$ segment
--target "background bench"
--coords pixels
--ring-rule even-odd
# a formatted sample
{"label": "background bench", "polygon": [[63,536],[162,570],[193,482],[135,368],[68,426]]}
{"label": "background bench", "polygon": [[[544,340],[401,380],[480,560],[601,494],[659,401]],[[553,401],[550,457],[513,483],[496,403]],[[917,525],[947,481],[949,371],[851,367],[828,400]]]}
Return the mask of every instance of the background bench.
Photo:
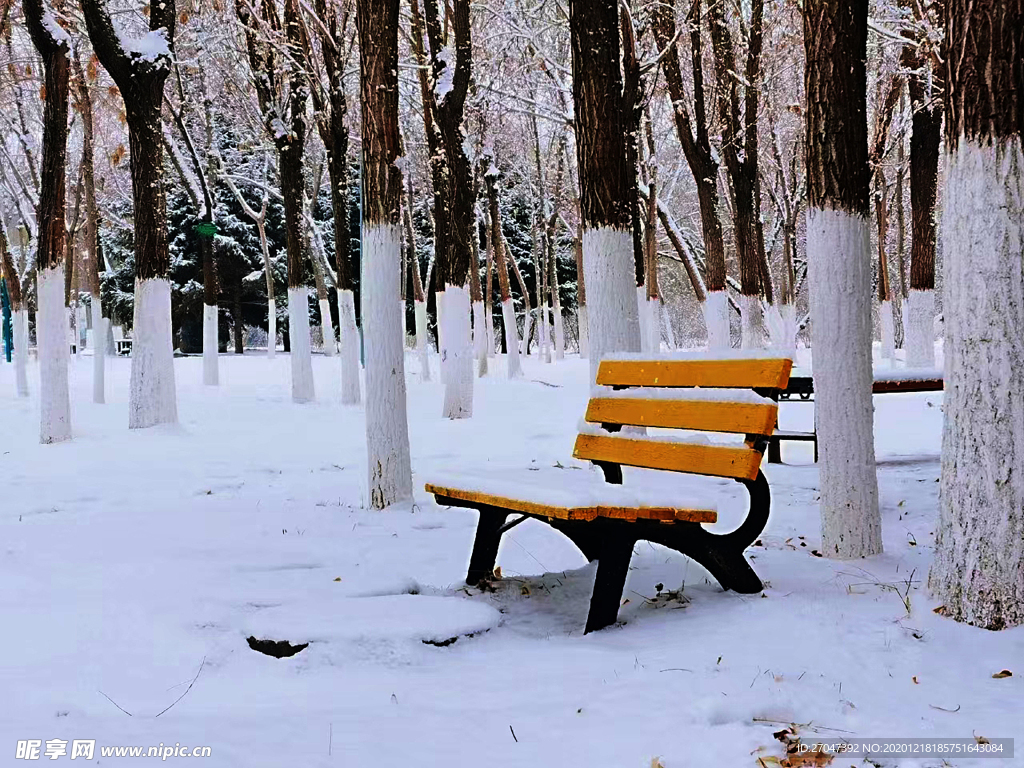
{"label": "background bench", "polygon": [[[539,518],[566,535],[598,567],[585,632],[593,631],[615,622],[632,552],[637,540],[657,542],[689,556],[705,567],[725,589],[756,594],[764,587],[742,553],[762,532],[770,511],[770,490],[759,465],[777,421],[778,404],[769,397],[786,388],[792,363],[789,359],[740,358],[721,360],[665,360],[609,359],[600,364],[596,383],[609,389],[595,392],[586,410],[586,428],[577,436],[573,456],[601,467],[610,492],[603,499],[599,492],[580,500],[555,488],[492,487],[485,479],[457,478],[425,485],[440,505],[475,508],[480,514],[466,580],[471,585],[492,577],[500,538],[505,531],[529,517]],[[733,478],[747,487],[751,501],[747,516],[736,530],[723,534],[708,532],[700,524],[717,522],[717,512],[682,500],[670,505],[631,502],[623,483],[622,465],[700,475]],[[629,427],[692,430],[742,434],[745,440],[729,445],[710,444],[701,437],[669,437],[622,431]],[[511,513],[521,513],[517,520],[506,522]]]}
{"label": "background bench", "polygon": [[[887,371],[876,372],[872,389],[874,394],[944,391],[942,372],[922,370],[901,372]],[[768,451],[768,463],[781,463],[781,441],[804,441],[813,442],[814,452],[814,463],[818,462],[818,448],[816,428],[812,432],[775,429],[770,439]],[[799,375],[791,376],[786,387],[777,393],[777,398],[785,402],[805,402],[813,404],[814,385],[812,376]]]}

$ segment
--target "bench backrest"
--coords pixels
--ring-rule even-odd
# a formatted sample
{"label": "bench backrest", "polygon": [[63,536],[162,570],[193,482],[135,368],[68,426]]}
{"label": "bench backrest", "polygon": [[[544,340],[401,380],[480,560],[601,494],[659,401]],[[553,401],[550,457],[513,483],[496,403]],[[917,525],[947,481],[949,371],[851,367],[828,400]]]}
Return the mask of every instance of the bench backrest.
{"label": "bench backrest", "polygon": [[[578,435],[573,454],[575,458],[588,461],[751,480],[757,477],[764,449],[777,423],[777,404],[765,396],[786,388],[793,362],[787,358],[735,358],[718,360],[690,359],[637,360],[629,359],[603,360],[599,367],[596,384],[613,389],[595,396],[589,401],[585,421],[597,426]],[[742,434],[747,438],[743,445],[712,445],[695,438],[674,438],[615,434],[623,425]]]}

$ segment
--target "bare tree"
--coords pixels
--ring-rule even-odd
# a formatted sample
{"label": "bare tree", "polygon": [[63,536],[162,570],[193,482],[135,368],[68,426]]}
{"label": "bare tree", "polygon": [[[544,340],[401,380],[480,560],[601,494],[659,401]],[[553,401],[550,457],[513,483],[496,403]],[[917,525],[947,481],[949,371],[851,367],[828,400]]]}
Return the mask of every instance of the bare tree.
{"label": "bare tree", "polygon": [[413,496],[404,368],[404,343],[399,301],[401,250],[401,205],[400,138],[398,126],[398,0],[357,0],[357,22],[360,44],[363,181],[362,204],[363,279],[361,297],[366,357],[366,425],[370,504],[379,510]]}
{"label": "bare tree", "polygon": [[39,200],[36,213],[39,231],[37,250],[37,345],[40,368],[40,390],[41,408],[40,439],[42,443],[62,442],[71,438],[70,399],[68,385],[68,349],[65,311],[65,257],[67,232],[65,226],[66,183],[65,178],[71,41],[65,30],[57,24],[52,11],[44,6],[43,0],[22,0],[27,27],[44,66],[44,96],[42,170],[39,186]]}
{"label": "bare tree", "polygon": [[19,397],[27,397],[29,393],[27,377],[28,312],[23,299],[21,281],[10,251],[4,222],[0,216],[0,274],[5,280],[12,313],[12,318],[15,365],[16,392]]}
{"label": "bare tree", "polygon": [[616,352],[640,351],[640,333],[637,300],[631,206],[636,190],[630,188],[627,163],[620,66],[617,8],[615,0],[573,0],[570,4],[570,20],[576,141],[583,233],[583,263],[587,288],[591,375],[594,379],[601,357]]}
{"label": "bare tree", "polygon": [[261,0],[258,17],[246,0],[236,0],[236,12],[245,29],[246,45],[251,72],[266,130],[277,150],[280,185],[284,204],[288,273],[288,310],[293,402],[309,402],[315,398],[309,331],[309,291],[304,279],[302,224],[303,210],[303,157],[306,129],[306,105],[309,95],[309,84],[303,64],[303,33],[299,0],[284,0],[283,25],[275,0]]}
{"label": "bare tree", "polygon": [[94,51],[117,85],[124,103],[129,135],[131,164],[136,272],[134,315],[134,336],[129,407],[129,428],[140,428],[178,421],[174,376],[166,202],[163,179],[163,158],[161,132],[161,107],[164,84],[170,70],[176,17],[175,0],[168,0],[152,6],[149,15],[149,33],[139,40],[125,41],[115,29],[103,0],[82,0],[82,8]]}
{"label": "bare tree", "polygon": [[652,29],[659,48],[663,49],[661,64],[672,105],[676,132],[696,185],[705,250],[707,298],[702,302],[708,331],[709,346],[713,349],[729,348],[730,344],[724,239],[718,211],[719,202],[717,189],[718,161],[710,146],[702,59],[701,0],[694,0],[686,19],[689,32],[693,88],[693,113],[691,117],[681,71],[678,51],[674,0],[666,0],[655,5],[652,11]]}
{"label": "bare tree", "polygon": [[509,378],[516,378],[523,375],[519,358],[519,347],[518,330],[512,301],[508,271],[506,247],[501,231],[501,217],[497,185],[500,175],[496,165],[492,162],[484,176],[488,198],[490,229],[490,238],[494,261],[497,269],[501,301],[502,316],[507,358],[507,373]]}

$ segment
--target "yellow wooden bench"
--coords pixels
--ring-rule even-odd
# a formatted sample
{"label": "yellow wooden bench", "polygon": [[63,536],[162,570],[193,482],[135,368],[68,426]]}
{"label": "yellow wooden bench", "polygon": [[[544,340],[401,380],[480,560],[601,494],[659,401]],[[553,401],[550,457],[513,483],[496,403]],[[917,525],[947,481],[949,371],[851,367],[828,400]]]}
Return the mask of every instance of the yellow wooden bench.
{"label": "yellow wooden bench", "polygon": [[[792,365],[790,359],[778,358],[640,360],[623,358],[601,361],[596,384],[611,388],[594,394],[586,410],[587,428],[578,435],[572,456],[599,465],[608,484],[622,485],[622,465],[736,479],[747,487],[751,499],[748,514],[737,530],[722,534],[711,533],[700,525],[718,521],[715,510],[670,506],[623,505],[616,503],[547,504],[472,487],[452,487],[452,483],[427,483],[426,488],[441,505],[475,508],[480,514],[466,582],[473,585],[492,576],[501,534],[528,517],[540,518],[570,538],[587,558],[599,563],[585,632],[595,631],[615,622],[633,548],[638,539],[659,543],[688,555],[703,565],[727,589],[754,594],[764,587],[742,553],[759,536],[769,518],[770,490],[759,465],[777,421],[777,404],[768,398],[786,388]],[[745,434],[744,443],[722,445],[659,435],[621,434],[623,426]],[[521,513],[522,517],[506,524],[510,513]]]}

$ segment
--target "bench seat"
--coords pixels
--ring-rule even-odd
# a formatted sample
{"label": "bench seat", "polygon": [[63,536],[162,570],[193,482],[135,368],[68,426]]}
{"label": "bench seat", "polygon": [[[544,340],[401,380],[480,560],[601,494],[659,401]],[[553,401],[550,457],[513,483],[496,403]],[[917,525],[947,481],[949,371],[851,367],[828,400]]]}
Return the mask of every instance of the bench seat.
{"label": "bench seat", "polygon": [[590,521],[600,517],[630,521],[649,520],[663,522],[716,523],[718,515],[712,504],[702,500],[698,503],[690,494],[683,497],[694,504],[679,508],[677,493],[675,504],[661,502],[650,494],[640,494],[631,488],[607,484],[587,472],[582,481],[567,481],[537,483],[524,472],[518,481],[511,478],[501,479],[460,474],[437,478],[426,486],[427,491],[440,498],[463,502],[470,506],[482,505],[547,519]]}

